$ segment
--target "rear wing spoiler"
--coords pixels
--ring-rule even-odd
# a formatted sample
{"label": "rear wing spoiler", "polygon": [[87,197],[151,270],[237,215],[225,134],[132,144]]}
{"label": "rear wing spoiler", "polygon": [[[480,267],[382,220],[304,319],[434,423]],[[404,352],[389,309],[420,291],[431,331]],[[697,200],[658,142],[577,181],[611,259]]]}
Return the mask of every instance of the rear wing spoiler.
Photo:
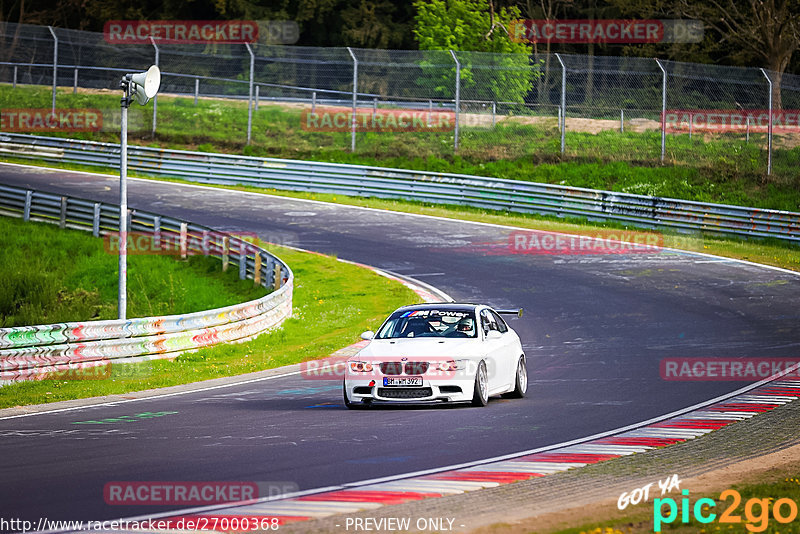
{"label": "rear wing spoiler", "polygon": [[522,317],[523,313],[523,308],[519,308],[517,309],[501,309],[494,310],[499,314],[504,315],[517,315],[518,317]]}

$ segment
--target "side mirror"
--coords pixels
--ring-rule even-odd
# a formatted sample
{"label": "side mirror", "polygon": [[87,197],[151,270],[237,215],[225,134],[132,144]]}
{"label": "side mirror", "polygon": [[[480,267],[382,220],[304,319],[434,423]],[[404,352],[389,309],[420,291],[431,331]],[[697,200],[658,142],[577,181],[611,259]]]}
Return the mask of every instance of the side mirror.
{"label": "side mirror", "polygon": [[361,334],[361,338],[364,340],[372,340],[374,337],[374,333],[375,332],[367,330],[369,331],[366,331]]}
{"label": "side mirror", "polygon": [[502,333],[496,330],[490,330],[486,335],[486,339],[489,340],[494,340],[499,339],[502,337]]}

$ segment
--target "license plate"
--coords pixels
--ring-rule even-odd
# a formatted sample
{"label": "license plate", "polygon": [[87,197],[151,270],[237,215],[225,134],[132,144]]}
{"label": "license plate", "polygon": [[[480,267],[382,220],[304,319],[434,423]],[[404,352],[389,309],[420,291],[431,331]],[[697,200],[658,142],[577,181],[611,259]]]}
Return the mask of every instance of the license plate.
{"label": "license plate", "polygon": [[412,376],[408,377],[383,377],[383,385],[391,387],[392,386],[416,386],[421,387],[423,383],[422,377],[418,376]]}

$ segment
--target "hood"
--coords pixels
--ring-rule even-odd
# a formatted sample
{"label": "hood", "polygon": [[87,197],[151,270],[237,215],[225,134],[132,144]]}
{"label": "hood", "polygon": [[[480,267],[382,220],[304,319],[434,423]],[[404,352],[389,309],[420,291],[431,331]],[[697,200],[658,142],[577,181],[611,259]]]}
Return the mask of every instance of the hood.
{"label": "hood", "polygon": [[373,340],[352,359],[367,359],[371,358],[390,359],[405,357],[410,359],[431,358],[463,358],[473,356],[480,352],[481,341],[476,338],[451,338],[447,339],[422,337],[424,338],[405,338]]}

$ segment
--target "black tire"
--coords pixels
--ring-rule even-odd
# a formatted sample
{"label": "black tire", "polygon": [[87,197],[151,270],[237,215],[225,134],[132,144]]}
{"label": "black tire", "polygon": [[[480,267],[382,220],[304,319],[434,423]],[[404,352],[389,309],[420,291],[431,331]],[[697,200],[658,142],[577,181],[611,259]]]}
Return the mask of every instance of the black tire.
{"label": "black tire", "polygon": [[349,401],[346,391],[346,387],[343,383],[343,398],[345,407],[351,410],[359,408],[356,404]]}
{"label": "black tire", "polygon": [[515,371],[515,389],[506,395],[510,398],[522,398],[526,395],[528,379],[527,378],[527,373],[524,356],[521,356],[518,361],[516,370]]}
{"label": "black tire", "polygon": [[360,410],[368,408],[371,406],[371,401],[352,402],[348,399],[345,386],[343,383],[343,396],[344,404],[347,409],[354,410]]}
{"label": "black tire", "polygon": [[488,403],[488,380],[486,371],[486,367],[483,361],[481,361],[475,375],[474,390],[472,405],[478,407],[485,407]]}

